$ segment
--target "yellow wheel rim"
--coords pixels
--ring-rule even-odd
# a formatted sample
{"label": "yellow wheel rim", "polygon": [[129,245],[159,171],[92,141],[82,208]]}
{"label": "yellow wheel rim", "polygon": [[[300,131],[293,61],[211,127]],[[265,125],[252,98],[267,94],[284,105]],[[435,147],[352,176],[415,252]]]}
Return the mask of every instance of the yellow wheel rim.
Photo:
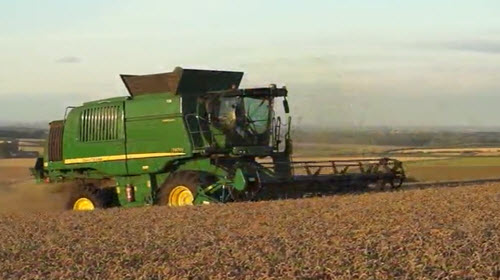
{"label": "yellow wheel rim", "polygon": [[193,205],[194,197],[193,193],[185,186],[180,185],[173,188],[169,195],[168,205],[171,206],[180,206]]}
{"label": "yellow wheel rim", "polygon": [[95,208],[95,207],[92,201],[86,198],[80,198],[74,203],[73,208],[73,210],[82,211],[94,210]]}

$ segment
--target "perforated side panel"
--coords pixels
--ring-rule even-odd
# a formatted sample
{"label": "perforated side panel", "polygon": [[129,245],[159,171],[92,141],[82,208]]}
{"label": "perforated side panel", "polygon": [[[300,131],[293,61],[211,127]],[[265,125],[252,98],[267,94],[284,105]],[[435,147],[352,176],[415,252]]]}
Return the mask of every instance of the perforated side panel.
{"label": "perforated side panel", "polygon": [[63,132],[64,124],[63,126],[63,121],[55,121],[50,123],[49,137],[48,142],[48,155],[49,161],[61,161],[62,159],[62,146]]}

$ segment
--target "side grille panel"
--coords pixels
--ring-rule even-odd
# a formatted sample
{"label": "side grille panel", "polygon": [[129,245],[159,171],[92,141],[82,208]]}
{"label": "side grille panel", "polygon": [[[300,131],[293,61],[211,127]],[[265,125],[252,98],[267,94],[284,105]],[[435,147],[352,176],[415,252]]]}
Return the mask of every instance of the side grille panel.
{"label": "side grille panel", "polygon": [[50,123],[49,136],[48,151],[48,155],[49,161],[61,161],[62,159],[62,150],[63,132],[64,124],[63,126],[63,121],[55,121]]}
{"label": "side grille panel", "polygon": [[85,142],[107,141],[118,139],[118,129],[119,125],[118,123],[121,119],[122,112],[120,106],[105,106],[101,107],[89,108],[82,111],[80,118],[80,141]]}

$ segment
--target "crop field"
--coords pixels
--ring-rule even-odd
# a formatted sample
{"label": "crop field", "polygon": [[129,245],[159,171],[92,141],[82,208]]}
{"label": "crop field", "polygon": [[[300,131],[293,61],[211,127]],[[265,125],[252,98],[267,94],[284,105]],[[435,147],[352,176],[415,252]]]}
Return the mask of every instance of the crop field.
{"label": "crop field", "polygon": [[[202,206],[182,208],[150,207],[131,209],[112,209],[83,213],[62,211],[68,194],[31,182],[28,169],[34,164],[34,159],[0,159],[0,272],[0,279],[176,279],[193,278],[256,279],[260,278],[347,279],[439,278],[462,279],[500,279],[500,184],[477,186],[341,195],[319,198]],[[419,181],[455,180],[500,177],[500,157],[449,157],[404,155],[398,158],[404,161],[408,174]],[[356,156],[339,156],[330,158],[314,157],[298,159],[356,159]]]}
{"label": "crop field", "polygon": [[448,277],[452,279],[498,279],[500,273],[500,184],[488,186],[445,188],[351,195],[295,200],[230,204],[179,208],[152,207],[135,209],[115,209],[91,212],[46,212],[35,214],[18,213],[0,214],[0,279],[146,279],[205,278],[234,279],[279,278],[300,278],[304,279],[333,278],[391,279],[398,277],[409,279],[423,278],[432,279]]}

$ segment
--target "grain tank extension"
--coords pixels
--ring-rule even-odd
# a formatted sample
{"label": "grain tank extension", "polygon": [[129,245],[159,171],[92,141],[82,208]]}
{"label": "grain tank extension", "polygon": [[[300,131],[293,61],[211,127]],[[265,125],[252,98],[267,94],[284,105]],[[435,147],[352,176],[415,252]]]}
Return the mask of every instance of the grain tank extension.
{"label": "grain tank extension", "polygon": [[340,189],[376,185],[400,186],[405,177],[401,162],[388,158],[336,161],[292,161],[291,119],[287,100],[288,90],[284,87],[280,88],[273,85],[268,87],[243,89],[238,88],[244,73],[238,72],[183,69],[178,67],[173,72],[148,75],[120,75],[130,95],[89,102],[77,107],[70,108],[64,119],[51,122],[46,152],[37,162],[32,172],[39,181],[51,182],[72,181],[75,187],[67,205],[67,209],[84,210],[114,206],[137,206],[150,204],[177,206],[273,198],[299,197],[305,194],[320,194],[336,192]]}

